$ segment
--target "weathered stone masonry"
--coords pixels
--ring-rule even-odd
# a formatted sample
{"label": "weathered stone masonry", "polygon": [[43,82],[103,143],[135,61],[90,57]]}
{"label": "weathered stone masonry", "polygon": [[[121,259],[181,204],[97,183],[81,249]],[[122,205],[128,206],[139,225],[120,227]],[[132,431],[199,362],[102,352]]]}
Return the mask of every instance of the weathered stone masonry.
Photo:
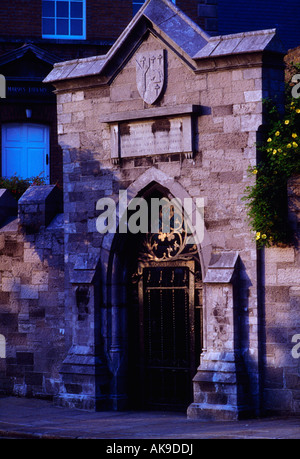
{"label": "weathered stone masonry", "polygon": [[64,330],[65,326],[64,313],[63,238],[62,196],[60,192],[55,186],[31,187],[17,203],[8,190],[1,190],[1,210],[5,209],[1,222],[0,238],[1,242],[1,279],[0,332],[4,339],[2,348],[5,358],[0,358],[1,372],[1,393],[9,393],[20,396],[51,397],[58,391],[60,365],[64,352]]}
{"label": "weathered stone masonry", "polygon": [[[136,238],[123,239],[113,234],[100,234],[96,229],[98,199],[108,196],[118,203],[120,190],[128,190],[128,201],[135,196],[150,196],[160,189],[166,196],[204,198],[205,235],[198,248],[203,284],[203,318],[202,329],[203,347],[198,368],[193,380],[193,400],[188,409],[189,417],[235,418],[264,412],[299,413],[299,361],[291,356],[291,337],[299,331],[299,258],[295,248],[270,248],[260,255],[247,222],[245,204],[242,200],[246,186],[253,180],[247,173],[248,166],[256,163],[256,144],[264,123],[261,98],[283,94],[283,52],[274,30],[210,38],[186,17],[168,0],[148,0],[107,55],[57,64],[46,80],[56,86],[59,142],[64,155],[64,305],[65,335],[60,337],[58,325],[54,332],[65,342],[64,355],[55,369],[53,379],[60,382],[55,393],[55,401],[62,405],[98,409],[121,409],[127,406],[129,387],[136,383],[128,368],[128,324],[131,302],[128,292],[131,281],[126,277],[136,249]],[[160,97],[149,106],[139,92],[136,78],[137,56],[162,50],[164,58],[164,83]],[[298,214],[294,211],[295,230]],[[148,154],[143,154],[147,143]],[[297,196],[297,186],[292,189]]]}

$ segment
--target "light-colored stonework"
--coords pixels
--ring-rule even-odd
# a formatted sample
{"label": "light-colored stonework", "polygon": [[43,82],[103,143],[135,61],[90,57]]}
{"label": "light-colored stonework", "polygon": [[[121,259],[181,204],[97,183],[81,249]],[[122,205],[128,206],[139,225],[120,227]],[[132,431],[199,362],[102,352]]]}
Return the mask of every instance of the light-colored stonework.
{"label": "light-colored stonework", "polygon": [[[299,360],[292,358],[292,336],[300,331],[299,308],[299,259],[295,248],[272,248],[258,253],[253,233],[249,229],[243,196],[245,189],[255,178],[248,175],[248,167],[256,163],[256,142],[260,139],[263,123],[262,98],[283,95],[283,52],[275,31],[271,30],[210,38],[167,0],[148,0],[105,57],[100,56],[57,64],[46,80],[56,86],[59,140],[64,156],[64,258],[65,292],[65,354],[60,366],[60,387],[55,400],[62,405],[90,408],[120,409],[127,405],[131,387],[136,383],[136,377],[129,371],[128,328],[134,301],[128,296],[130,264],[135,259],[137,239],[111,234],[101,234],[96,230],[98,200],[106,196],[118,203],[120,190],[128,190],[128,202],[135,196],[150,197],[159,191],[167,197],[204,199],[205,236],[197,248],[203,287],[203,310],[201,323],[202,351],[196,357],[198,368],[193,377],[193,397],[186,409],[190,418],[207,417],[229,419],[266,413],[295,414],[300,412]],[[149,83],[145,72],[136,71],[142,57],[163,57],[160,77],[163,87],[145,90]],[[47,277],[35,275],[32,279],[36,286],[47,284]],[[16,289],[5,274],[2,289]],[[295,211],[292,215],[296,229],[298,215]],[[295,197],[298,187],[291,188]]]}

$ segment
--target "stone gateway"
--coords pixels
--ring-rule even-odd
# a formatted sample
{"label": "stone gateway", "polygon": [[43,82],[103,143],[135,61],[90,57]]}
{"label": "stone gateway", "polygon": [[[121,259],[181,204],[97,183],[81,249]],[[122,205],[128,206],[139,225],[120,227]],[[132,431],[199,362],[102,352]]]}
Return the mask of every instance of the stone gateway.
{"label": "stone gateway", "polygon": [[[143,6],[106,55],[57,63],[45,81],[56,87],[59,142],[63,150],[64,166],[63,211],[58,205],[62,198],[50,184],[43,195],[27,191],[19,203],[19,218],[3,226],[0,235],[2,284],[0,312],[4,322],[0,332],[5,340],[5,358],[0,358],[0,383],[3,391],[38,396],[52,396],[55,402],[63,406],[100,410],[145,409],[184,410],[189,418],[232,419],[269,414],[300,414],[299,361],[292,350],[297,344],[293,337],[300,333],[300,261],[296,247],[273,247],[258,250],[247,219],[247,210],[243,199],[245,188],[256,179],[246,171],[257,162],[257,144],[264,132],[263,99],[269,97],[282,101],[284,86],[284,51],[274,29],[211,38],[189,19],[170,0],[147,0]],[[106,199],[113,204],[116,231],[99,231],[99,215],[110,219],[109,208],[101,205]],[[150,209],[154,198],[162,203],[154,232],[149,215],[145,228],[142,209]],[[165,201],[173,203],[169,208],[169,227],[163,231],[163,205]],[[290,198],[299,199],[299,182],[296,176],[289,192]],[[201,237],[189,239],[190,229],[201,225]],[[132,221],[144,231],[117,231],[123,225],[130,229]],[[187,208],[176,208],[176,200],[191,203]],[[120,208],[126,209],[127,221],[119,220]],[[292,221],[299,217],[299,210],[293,210]]]}

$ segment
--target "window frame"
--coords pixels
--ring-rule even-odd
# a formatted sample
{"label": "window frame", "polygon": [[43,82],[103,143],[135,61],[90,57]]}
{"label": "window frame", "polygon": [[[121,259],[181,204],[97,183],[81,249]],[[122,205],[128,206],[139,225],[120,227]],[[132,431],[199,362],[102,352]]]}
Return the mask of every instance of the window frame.
{"label": "window frame", "polygon": [[[42,12],[42,38],[51,39],[77,40],[86,40],[86,0],[42,0],[42,5],[44,1],[48,1],[53,2],[55,6],[54,16],[44,16]],[[73,18],[74,19],[78,19],[82,20],[82,35],[71,35],[71,27],[70,22],[72,18],[70,13],[71,6],[71,2],[76,2],[82,4],[82,18]],[[63,1],[68,2],[68,17],[63,19],[68,19],[68,35],[56,34],[57,26],[57,19],[61,19],[57,15],[57,3],[61,2]],[[43,19],[54,19],[55,30],[55,34],[50,34],[44,33],[43,28]]]}

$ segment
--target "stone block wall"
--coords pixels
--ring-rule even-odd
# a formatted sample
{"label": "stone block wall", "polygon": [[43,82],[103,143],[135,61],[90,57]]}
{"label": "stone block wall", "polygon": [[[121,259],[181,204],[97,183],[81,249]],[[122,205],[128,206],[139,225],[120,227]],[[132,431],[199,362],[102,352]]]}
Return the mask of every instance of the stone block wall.
{"label": "stone block wall", "polygon": [[266,249],[263,255],[263,265],[265,280],[265,291],[263,309],[266,334],[263,338],[266,367],[264,375],[264,401],[266,411],[270,413],[299,413],[300,407],[300,352],[297,344],[300,340],[300,272],[299,239],[300,182],[299,177],[293,177],[289,183],[289,220],[293,228],[295,236],[295,246],[285,247],[273,247]]}
{"label": "stone block wall", "polygon": [[[22,396],[51,397],[58,392],[59,371],[64,353],[64,333],[65,327],[64,308],[63,219],[61,214],[55,216],[47,226],[43,225],[38,226],[38,231],[28,233],[20,223],[18,216],[12,217],[2,224],[0,231],[0,327],[1,343],[0,362],[0,393]],[[34,205],[32,201],[32,207],[31,220],[35,218]],[[22,197],[30,195],[30,189]]]}
{"label": "stone block wall", "polygon": [[293,336],[300,334],[300,321],[299,317],[300,303],[300,289],[299,285],[300,271],[299,254],[292,248],[274,248],[266,249],[265,258],[266,284],[265,289],[265,320],[266,324],[265,351],[266,364],[264,399],[266,410],[272,412],[299,413],[300,403],[300,388],[299,384],[300,370],[299,354],[291,352],[298,341],[293,341]]}

